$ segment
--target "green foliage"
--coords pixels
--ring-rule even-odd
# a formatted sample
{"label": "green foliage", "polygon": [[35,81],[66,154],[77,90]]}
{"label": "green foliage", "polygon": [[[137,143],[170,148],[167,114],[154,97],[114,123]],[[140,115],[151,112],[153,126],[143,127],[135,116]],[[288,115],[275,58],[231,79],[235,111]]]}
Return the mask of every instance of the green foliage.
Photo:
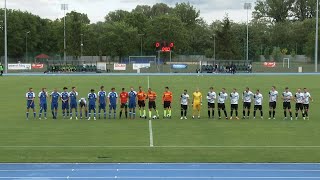
{"label": "green foliage", "polygon": [[281,61],[282,55],[283,55],[281,51],[280,47],[274,47],[272,53],[273,60],[278,62]]}
{"label": "green foliage", "polygon": [[217,51],[218,49],[218,58],[224,60],[231,60],[238,59],[240,55],[239,56],[239,51],[237,51],[237,47],[235,41],[234,35],[231,30],[232,27],[231,22],[228,17],[225,17],[222,23],[222,27],[216,32],[217,34],[217,42],[219,45]]}
{"label": "green foliage", "polygon": [[292,58],[295,58],[296,56],[296,51],[293,49],[292,49],[290,54]]}
{"label": "green foliage", "polygon": [[267,61],[269,60],[270,56],[270,48],[268,47],[264,49],[264,56]]}
{"label": "green foliage", "polygon": [[113,57],[118,56],[121,61],[122,57],[130,55],[130,53],[134,53],[131,51],[134,50],[137,46],[136,42],[138,42],[138,38],[137,33],[138,35],[138,31],[135,27],[130,26],[124,22],[112,22],[114,23],[110,23],[105,26],[105,31],[104,36],[105,34],[105,45],[107,49],[107,55],[109,55]]}
{"label": "green foliage", "polygon": [[[157,41],[175,42],[174,54],[188,54],[207,55],[209,49],[213,49],[214,43],[212,36],[216,35],[216,49],[217,59],[246,59],[246,23],[235,23],[227,17],[223,21],[205,22],[200,16],[200,11],[190,4],[185,2],[175,4],[174,8],[163,3],[158,3],[151,6],[147,5],[138,5],[132,11],[118,10],[109,12],[105,17],[105,22],[90,23],[87,15],[73,11],[66,15],[67,49],[67,56],[73,56],[75,60],[80,56],[81,48],[81,34],[83,34],[83,55],[90,56],[102,56],[108,55],[122,58],[129,55],[140,55],[140,38],[142,34],[143,46],[143,54],[148,55],[156,55],[154,44]],[[249,24],[249,59],[259,59],[259,54],[264,54],[267,60],[275,46],[281,49],[297,49],[295,54],[304,54],[311,58],[314,56],[315,0],[258,0],[255,5],[254,18]],[[44,19],[30,13],[13,10],[8,10],[8,48],[9,56],[16,59],[24,59],[25,54],[26,32],[31,31],[27,38],[29,55],[34,56],[40,53],[52,54],[62,57],[63,53],[63,18],[52,20]],[[4,48],[0,45],[0,56],[4,56]],[[3,31],[0,31],[0,42],[4,40]],[[4,10],[0,9],[0,17],[3,17]]]}

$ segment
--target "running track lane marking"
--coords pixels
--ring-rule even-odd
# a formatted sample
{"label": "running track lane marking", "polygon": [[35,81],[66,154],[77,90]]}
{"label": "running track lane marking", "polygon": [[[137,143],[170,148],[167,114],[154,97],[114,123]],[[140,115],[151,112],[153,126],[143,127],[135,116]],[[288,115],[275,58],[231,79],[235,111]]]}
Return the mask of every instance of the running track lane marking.
{"label": "running track lane marking", "polygon": [[149,147],[157,148],[188,148],[192,149],[203,148],[214,148],[218,149],[220,148],[224,148],[233,149],[231,148],[238,149],[253,149],[258,148],[256,149],[265,148],[275,148],[273,149],[282,148],[288,148],[307,149],[319,149],[320,147],[320,146],[154,146],[153,139],[152,124],[150,119],[149,123],[149,127],[150,145],[148,146],[107,146],[101,145],[93,146],[77,145],[71,146],[65,145],[67,146],[62,145],[50,146],[51,145],[37,146],[0,146],[0,148],[49,148],[128,148],[126,149],[135,148],[151,148]]}
{"label": "running track lane marking", "polygon": [[0,179],[319,179],[320,177],[263,177],[265,176],[258,177],[260,176],[254,177],[211,177],[213,176],[209,177],[124,177],[126,176],[122,177],[114,176],[113,177],[109,176],[93,177],[69,177],[71,176],[66,177],[60,176],[62,177],[0,177]]}

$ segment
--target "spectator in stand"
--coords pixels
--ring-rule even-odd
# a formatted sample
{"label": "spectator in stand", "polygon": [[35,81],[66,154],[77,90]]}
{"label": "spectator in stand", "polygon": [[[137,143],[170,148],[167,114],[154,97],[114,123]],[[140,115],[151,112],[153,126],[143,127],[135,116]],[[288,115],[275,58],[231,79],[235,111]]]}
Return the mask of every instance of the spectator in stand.
{"label": "spectator in stand", "polygon": [[218,64],[215,64],[214,70],[217,74],[218,70],[218,66],[219,68]]}
{"label": "spectator in stand", "polygon": [[233,64],[231,66],[231,73],[234,74],[236,73],[236,66],[237,65]]}

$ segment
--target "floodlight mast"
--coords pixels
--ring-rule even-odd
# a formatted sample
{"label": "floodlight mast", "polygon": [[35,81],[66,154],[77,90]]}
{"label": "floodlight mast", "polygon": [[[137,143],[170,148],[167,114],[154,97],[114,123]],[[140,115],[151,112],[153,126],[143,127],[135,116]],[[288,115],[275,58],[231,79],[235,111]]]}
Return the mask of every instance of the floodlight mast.
{"label": "floodlight mast", "polygon": [[61,10],[65,11],[64,12],[64,62],[66,62],[66,10],[68,10],[68,4],[61,4]]}
{"label": "floodlight mast", "polygon": [[7,74],[8,72],[8,54],[7,39],[7,1],[5,0],[4,16],[4,35],[5,33],[4,42],[4,62],[5,60],[4,65],[5,63],[4,73]]}
{"label": "floodlight mast", "polygon": [[247,10],[247,35],[246,39],[247,37],[246,44],[247,42],[246,47],[246,60],[248,64],[249,58],[249,10],[250,10],[252,6],[251,3],[245,3],[244,5],[244,9]]}

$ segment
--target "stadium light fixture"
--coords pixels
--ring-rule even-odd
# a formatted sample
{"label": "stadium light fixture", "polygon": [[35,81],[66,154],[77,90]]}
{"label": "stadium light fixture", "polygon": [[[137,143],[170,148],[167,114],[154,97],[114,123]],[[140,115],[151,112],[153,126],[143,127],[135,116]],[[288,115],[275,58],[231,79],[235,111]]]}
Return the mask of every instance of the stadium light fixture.
{"label": "stadium light fixture", "polygon": [[61,4],[61,10],[65,11],[64,12],[64,60],[66,63],[66,10],[68,10],[68,4]]}
{"label": "stadium light fixture", "polygon": [[28,36],[30,33],[30,31],[27,31],[25,35],[26,41],[26,48],[25,57],[26,55],[25,60],[27,63],[28,61]]}
{"label": "stadium light fixture", "polygon": [[251,3],[244,3],[244,9],[247,10],[247,38],[246,42],[247,40],[246,51],[246,60],[248,64],[249,58],[249,11],[252,7]]}
{"label": "stadium light fixture", "polygon": [[7,1],[5,0],[4,16],[4,35],[5,33],[4,42],[4,52],[5,50],[4,54],[5,58],[4,56],[5,65],[4,72],[6,75],[8,72],[8,56],[7,41]]}
{"label": "stadium light fixture", "polygon": [[318,39],[319,33],[318,35],[319,31],[319,0],[317,0],[316,9],[316,27],[315,42],[315,72],[318,72]]}

